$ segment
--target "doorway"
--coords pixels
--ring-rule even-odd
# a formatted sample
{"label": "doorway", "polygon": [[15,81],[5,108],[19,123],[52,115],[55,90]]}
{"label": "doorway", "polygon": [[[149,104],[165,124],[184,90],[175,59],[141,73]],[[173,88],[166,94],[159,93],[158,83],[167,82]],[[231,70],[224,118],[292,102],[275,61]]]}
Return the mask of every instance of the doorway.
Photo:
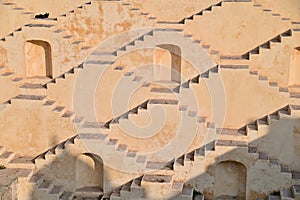
{"label": "doorway", "polygon": [[82,154],[77,157],[76,162],[76,189],[87,188],[87,187],[94,188],[103,189],[103,173],[104,175],[103,166],[103,162],[101,158],[100,157],[93,154]]}
{"label": "doorway", "polygon": [[245,166],[241,163],[233,161],[225,161],[217,164],[215,174],[216,188],[215,195],[215,199],[222,200],[228,199],[245,200],[246,198],[246,179],[247,171]]}
{"label": "doorway", "polygon": [[49,43],[45,41],[37,40],[30,40],[25,43],[25,55],[26,75],[27,77],[42,76],[46,76],[52,78],[52,58],[51,47]]}
{"label": "doorway", "polygon": [[157,81],[167,81],[179,83],[181,82],[181,51],[179,47],[171,44],[161,44],[163,45],[158,45],[156,49],[154,51],[154,74],[154,80]]}
{"label": "doorway", "polygon": [[295,87],[299,86],[300,88],[300,47],[296,47],[298,48],[293,49],[291,57],[290,69],[289,76],[289,86],[291,87]]}

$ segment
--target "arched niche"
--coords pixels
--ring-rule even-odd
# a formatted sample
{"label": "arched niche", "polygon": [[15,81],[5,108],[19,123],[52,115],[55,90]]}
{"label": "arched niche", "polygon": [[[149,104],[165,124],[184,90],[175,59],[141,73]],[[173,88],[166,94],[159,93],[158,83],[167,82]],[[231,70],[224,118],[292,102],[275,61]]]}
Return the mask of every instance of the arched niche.
{"label": "arched niche", "polygon": [[104,177],[103,163],[102,159],[98,156],[93,154],[87,153],[86,154],[82,154],[77,157],[76,160],[76,189],[79,190],[83,188],[95,188],[103,191],[103,175]]}
{"label": "arched niche", "polygon": [[159,47],[154,50],[154,62],[155,66],[154,71],[154,80],[159,81],[163,80],[164,81],[168,81],[180,83],[181,81],[181,50],[178,46],[170,44],[162,44],[156,46]]}
{"label": "arched niche", "polygon": [[27,40],[25,44],[25,57],[26,75],[27,77],[42,76],[46,76],[52,78],[53,73],[52,64],[52,56],[51,47],[49,43],[45,41],[39,40]]}
{"label": "arched niche", "polygon": [[298,48],[293,49],[291,56],[290,66],[289,79],[289,86],[292,87],[300,87],[300,47],[296,47]]}
{"label": "arched niche", "polygon": [[216,165],[215,172],[215,195],[214,195],[216,200],[223,200],[236,199],[245,200],[246,198],[246,186],[247,172],[247,168],[242,163],[234,161],[222,161]]}

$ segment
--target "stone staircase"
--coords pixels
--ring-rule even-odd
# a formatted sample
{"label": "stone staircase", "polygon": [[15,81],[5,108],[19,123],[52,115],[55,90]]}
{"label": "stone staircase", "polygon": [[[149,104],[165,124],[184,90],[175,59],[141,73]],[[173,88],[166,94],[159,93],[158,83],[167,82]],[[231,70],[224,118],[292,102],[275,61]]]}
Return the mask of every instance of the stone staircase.
{"label": "stone staircase", "polygon": [[290,40],[290,38],[295,37],[299,34],[300,30],[296,22],[291,22],[292,26],[294,26],[294,27],[283,32],[279,34],[273,38],[259,45],[251,50],[247,52],[242,55],[222,55],[220,56],[221,62],[225,63],[226,61],[229,62],[233,62],[237,60],[251,60],[253,56],[254,57],[260,56],[259,55],[260,53],[266,51],[266,52],[271,49],[272,49],[272,46],[283,43],[286,40]]}
{"label": "stone staircase", "polygon": [[[182,181],[178,181],[172,180],[172,177],[167,175],[157,175],[145,174],[128,182],[116,189],[110,194],[106,195],[112,200],[130,199],[133,198],[145,199],[145,191],[144,187],[151,187],[152,185],[156,188],[154,190],[152,186],[152,191],[157,193],[160,189],[164,188],[168,188],[168,192],[163,194],[165,198],[167,197],[171,199],[193,199],[193,190],[192,185],[186,184]],[[204,200],[204,195],[198,195],[198,200]]]}
{"label": "stone staircase", "polygon": [[[21,32],[23,27],[40,27],[49,28],[53,27],[56,21],[58,21],[58,18],[52,18],[38,19],[34,18],[34,16],[32,12],[25,12],[32,15],[31,22],[31,23],[26,24],[23,26],[18,28],[10,33],[5,37],[0,40],[5,42],[8,37],[12,37],[18,33],[16,32]],[[87,2],[77,8],[78,9],[83,9],[83,6],[86,5],[90,5],[90,1],[87,1]],[[2,3],[5,5],[15,5],[15,4],[11,2],[6,2],[8,3]],[[66,18],[67,16],[67,14],[63,14],[59,17]],[[74,11],[73,9],[73,12],[71,11],[68,12],[71,13],[75,12]]]}
{"label": "stone staircase", "polygon": [[189,22],[187,21],[195,20],[193,19],[197,16],[202,16],[206,13],[213,12],[211,11],[217,10],[218,7],[222,7],[222,4],[225,2],[252,2],[252,0],[241,0],[237,1],[231,0],[223,0],[208,6],[210,7],[205,8],[190,16],[186,17],[183,19],[177,22],[162,21],[158,21],[157,23],[162,24],[185,24]]}
{"label": "stone staircase", "polygon": [[102,190],[97,188],[88,188],[90,187],[80,189],[72,192],[73,191],[65,191],[65,190],[63,186],[55,185],[52,181],[45,178],[42,174],[36,173],[29,179],[28,184],[31,185],[33,198],[37,199],[58,200],[71,200],[88,199],[95,200],[100,198],[104,195],[103,194]]}
{"label": "stone staircase", "polygon": [[5,147],[1,146],[0,146],[0,165],[2,165],[6,167],[6,168],[15,169],[34,169],[34,165],[33,160],[32,162],[33,157],[23,156],[18,155],[15,153],[14,152],[5,150]]}
{"label": "stone staircase", "polygon": [[281,87],[276,81],[272,81],[266,76],[260,75],[258,71],[250,68],[249,65],[241,65],[235,64],[233,65],[220,65],[220,68],[223,69],[249,69],[249,74],[252,76],[257,76],[258,80],[264,82],[265,82],[272,88],[276,88],[277,91],[284,94],[288,94],[291,99],[295,99],[296,100],[300,98],[300,94],[299,92],[295,92],[287,87]]}
{"label": "stone staircase", "polygon": [[[48,99],[46,95],[34,94],[23,94],[21,93],[15,97],[3,103],[6,106],[11,106],[15,103],[13,102],[28,101],[40,103],[40,105],[52,111],[57,113],[61,117],[70,119],[70,121],[75,122],[73,123],[77,124],[77,119],[74,112],[67,110],[66,107],[59,105],[58,105],[56,101]],[[45,90],[39,86],[32,86],[32,85],[29,87],[37,87],[33,89],[41,89],[41,91]],[[30,92],[32,92],[32,90],[27,90]],[[24,88],[27,84],[25,84],[25,86],[23,85]],[[36,90],[33,91],[36,92]],[[82,121],[78,122],[79,123]]]}
{"label": "stone staircase", "polygon": [[300,185],[294,185],[290,188],[284,188],[279,191],[272,194],[268,195],[267,200],[296,200],[300,199]]}
{"label": "stone staircase", "polygon": [[291,104],[284,106],[285,107],[279,109],[274,112],[273,112],[254,121],[240,128],[239,131],[245,132],[247,136],[248,135],[255,134],[260,128],[260,126],[267,126],[271,124],[273,120],[274,121],[278,121],[285,117],[286,116],[293,116],[293,113],[299,113],[300,108],[299,105],[290,105]]}
{"label": "stone staircase", "polygon": [[[32,161],[33,158],[28,156],[23,156],[19,155],[14,152],[5,149],[5,148],[6,147],[0,146],[0,180],[1,184],[0,185],[1,197],[0,198],[4,198],[4,199],[8,198],[12,198],[9,196],[12,195],[15,199],[18,195],[12,193],[16,193],[16,185],[19,184],[27,183],[34,173],[34,164]],[[5,196],[5,191],[8,190],[8,193],[6,198]],[[2,197],[3,193],[4,197]]]}
{"label": "stone staircase", "polygon": [[[12,79],[13,82],[17,82],[19,86],[19,94],[16,96],[3,103],[4,104],[8,106],[12,104],[13,104],[14,101],[27,100],[35,101],[39,101],[41,102],[43,106],[47,107],[53,111],[59,113],[61,117],[70,118],[70,120],[74,120],[75,116],[74,112],[67,110],[65,106],[57,105],[59,104],[55,101],[48,98],[47,97],[47,88],[50,84],[54,84],[60,81],[62,80],[60,79],[65,79],[69,76],[73,76],[77,71],[82,69],[82,65],[77,66],[79,67],[75,67],[62,75],[53,79],[44,76],[38,77],[19,78],[17,77]],[[15,74],[10,72],[6,72],[3,74],[9,74],[7,75],[12,76]],[[1,69],[5,70],[4,67]]]}
{"label": "stone staircase", "polygon": [[[7,10],[9,10],[11,16],[6,16],[9,18],[14,18],[12,17],[19,18],[20,18],[20,24],[25,23],[27,22],[25,21],[30,21],[30,19],[34,17],[34,13],[27,10],[25,10],[25,8],[19,6],[15,3],[11,1],[2,1],[0,5],[0,11],[1,9],[3,13],[4,12]],[[8,27],[14,30],[15,28],[15,32],[21,31],[16,27]],[[17,23],[16,25],[18,26],[19,24]]]}
{"label": "stone staircase", "polygon": [[[175,44],[181,47],[181,56],[186,60],[190,62],[196,69],[196,70],[203,71],[208,68],[211,68],[214,64],[209,58],[205,50],[199,46],[199,41],[193,40],[190,35],[185,35],[181,33],[183,29],[169,28],[155,28],[150,31],[138,37],[112,52],[104,52],[96,48],[95,50],[85,63],[86,65],[109,64],[113,64],[112,62],[116,60],[118,56],[119,57],[131,51],[148,48],[154,48],[161,44],[169,43]],[[199,55],[208,58],[204,61],[199,61]],[[189,52],[195,52],[192,54]]]}
{"label": "stone staircase", "polygon": [[51,181],[49,180],[44,180],[42,175],[38,174],[34,174],[29,181],[29,184],[32,185],[32,194],[34,199],[34,197],[37,199],[50,199],[48,200],[60,199],[61,196],[66,195],[63,189],[63,186],[59,186],[53,185]]}
{"label": "stone staircase", "polygon": [[19,184],[28,182],[28,180],[32,177],[33,173],[34,172],[30,169],[18,168],[7,168],[5,169],[1,169],[0,172],[1,178],[0,176],[1,182],[0,188],[1,194],[1,198],[4,199],[17,198],[16,189],[15,187]]}
{"label": "stone staircase", "polygon": [[10,70],[5,66],[0,66],[0,73],[2,77],[5,77],[9,79],[13,82],[17,83],[23,80],[24,79],[18,76],[17,75],[15,72],[13,72]]}

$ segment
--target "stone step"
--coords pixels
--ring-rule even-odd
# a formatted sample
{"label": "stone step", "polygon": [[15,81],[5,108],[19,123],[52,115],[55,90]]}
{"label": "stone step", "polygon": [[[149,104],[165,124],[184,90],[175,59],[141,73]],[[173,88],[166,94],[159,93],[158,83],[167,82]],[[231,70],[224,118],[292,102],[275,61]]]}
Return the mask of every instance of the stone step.
{"label": "stone step", "polygon": [[289,86],[288,90],[291,92],[298,93],[300,93],[300,85],[292,85],[294,86]]}
{"label": "stone step", "polygon": [[71,120],[75,119],[75,113],[71,111],[65,111],[62,116],[64,118],[69,118]]}
{"label": "stone step", "polygon": [[292,179],[300,179],[300,172],[294,171],[292,171]]}
{"label": "stone step", "polygon": [[155,175],[150,174],[146,174],[146,176],[145,174],[142,180],[141,184],[142,186],[144,182],[155,183],[171,183],[173,178],[173,177],[169,175],[153,174]]}
{"label": "stone step", "polygon": [[281,173],[291,173],[291,171],[288,165],[285,165],[281,164]]}
{"label": "stone step", "polygon": [[38,23],[32,23],[24,25],[25,27],[32,28],[50,28],[56,26],[52,24]]}
{"label": "stone step", "polygon": [[146,168],[149,169],[157,169],[155,170],[165,169],[167,165],[167,163],[163,162],[158,162],[148,161],[146,165]]}
{"label": "stone step", "polygon": [[33,158],[29,156],[14,156],[14,157],[7,165],[7,167],[12,168],[21,168],[30,169],[34,169],[35,166],[33,162]]}
{"label": "stone step", "polygon": [[230,140],[219,140],[219,138],[216,142],[216,146],[228,146],[243,147],[247,147],[248,145],[246,141]]}
{"label": "stone step", "polygon": [[296,200],[299,199],[300,199],[300,185],[293,185],[292,187],[292,191],[294,196]]}
{"label": "stone step", "polygon": [[49,109],[53,110],[56,106],[57,108],[57,102],[52,100],[49,100],[45,101],[46,102],[42,105],[48,107],[49,107]]}
{"label": "stone step", "polygon": [[55,158],[56,157],[55,153],[55,149],[51,149],[49,150],[44,154],[45,160],[51,160]]}
{"label": "stone step", "polygon": [[61,155],[59,154],[63,153],[64,149],[64,144],[66,142],[61,143],[55,147],[54,151],[55,153],[55,155]]}
{"label": "stone step", "polygon": [[49,191],[49,195],[53,195],[58,197],[61,196],[64,191],[63,190],[63,186],[58,186],[54,185],[52,189]]}
{"label": "stone step", "polygon": [[85,187],[77,189],[76,190],[74,193],[76,197],[80,197],[89,198],[95,198],[99,197],[103,195],[103,190],[99,187]]}
{"label": "stone step", "polygon": [[280,200],[280,196],[270,195],[268,196],[268,200]]}
{"label": "stone step", "polygon": [[296,99],[300,98],[300,92],[290,92],[290,98],[298,98]]}
{"label": "stone step", "polygon": [[148,104],[159,104],[174,105],[178,105],[178,100],[172,99],[153,99],[149,100]]}
{"label": "stone step", "polygon": [[168,21],[170,22],[166,21],[158,21],[157,24],[158,27],[163,28],[179,29],[182,29],[184,26],[184,24],[180,24],[177,22],[176,22]]}
{"label": "stone step", "polygon": [[0,74],[6,73],[7,72],[7,68],[3,66],[0,66]]}
{"label": "stone step", "polygon": [[61,114],[59,115],[63,115],[66,111],[67,108],[63,106],[56,106],[52,111],[59,113]]}
{"label": "stone step", "polygon": [[280,192],[281,200],[294,200],[293,193],[291,189],[292,188],[289,188],[285,189],[281,189]]}
{"label": "stone step", "polygon": [[20,93],[23,95],[46,95],[47,93],[46,89],[43,85],[39,84],[36,84],[26,83],[20,86]]}
{"label": "stone step", "polygon": [[52,181],[48,180],[43,180],[38,186],[37,188],[40,190],[44,190],[49,191],[53,188]]}
{"label": "stone step", "polygon": [[59,200],[69,200],[73,199],[74,195],[74,193],[70,192],[65,192],[67,191],[63,192],[63,193],[59,198]]}
{"label": "stone step", "polygon": [[19,95],[17,96],[12,99],[11,98],[11,103],[15,102],[24,101],[29,101],[38,102],[45,103],[46,99],[46,96],[44,95]]}
{"label": "stone step", "polygon": [[115,67],[114,70],[119,71],[120,71],[124,70],[126,66],[119,65]]}
{"label": "stone step", "polygon": [[5,147],[1,146],[0,147],[0,155],[4,153],[5,151]]}
{"label": "stone step", "polygon": [[36,173],[38,174],[34,174],[29,180],[29,184],[30,183],[38,185],[43,181],[43,175]]}
{"label": "stone step", "polygon": [[112,53],[114,52],[107,52],[97,51],[93,51],[91,55],[88,58],[88,60],[95,60],[93,61],[101,60],[99,61],[103,60],[110,61],[115,61],[117,58],[115,54]]}
{"label": "stone step", "polygon": [[23,79],[23,83],[26,84],[26,83],[29,84],[39,84],[44,85],[52,80],[50,79],[52,78],[50,78],[46,76],[32,76],[34,77],[30,77]]}
{"label": "stone step", "polygon": [[113,191],[109,198],[111,200],[121,200],[121,195],[119,190],[115,191]]}
{"label": "stone step", "polygon": [[159,88],[158,87],[156,88],[151,88],[150,91],[150,98],[155,99],[159,98],[168,99],[176,99],[174,100],[178,99],[178,93],[175,92],[171,89],[163,87]]}
{"label": "stone step", "polygon": [[5,166],[14,158],[15,154],[15,153],[10,151],[7,151],[3,152],[0,156],[0,165],[4,165]]}
{"label": "stone step", "polygon": [[192,185],[186,184],[184,184],[182,191],[181,196],[187,196],[192,198],[193,194],[193,189]]}
{"label": "stone step", "polygon": [[175,180],[173,181],[172,190],[176,191],[180,191],[181,192],[183,190],[184,182],[180,180]]}
{"label": "stone step", "polygon": [[5,73],[1,73],[2,78],[3,77],[11,78],[15,75],[14,74],[13,72],[3,72]]}

